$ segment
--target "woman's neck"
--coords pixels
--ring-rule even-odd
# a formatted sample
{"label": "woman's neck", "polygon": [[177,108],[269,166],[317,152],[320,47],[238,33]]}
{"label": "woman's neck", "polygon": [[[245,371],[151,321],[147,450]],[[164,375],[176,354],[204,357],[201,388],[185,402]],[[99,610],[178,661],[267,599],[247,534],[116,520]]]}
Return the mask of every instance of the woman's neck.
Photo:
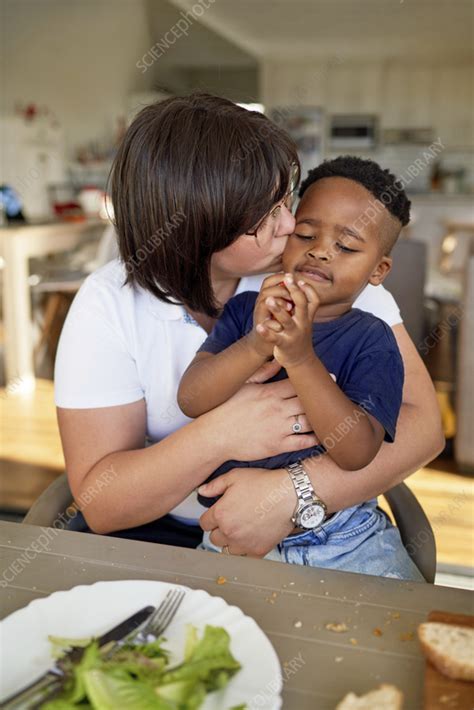
{"label": "woman's neck", "polygon": [[[211,283],[216,302],[219,308],[223,308],[225,304],[234,294],[237,288],[240,278],[236,277],[221,277],[217,275],[211,277]],[[188,309],[190,313],[199,324],[208,333],[210,333],[217,319]]]}
{"label": "woman's neck", "polygon": [[240,278],[236,277],[221,278],[217,277],[211,278],[212,288],[217,304],[222,308],[233,295],[234,295],[239,283]]}

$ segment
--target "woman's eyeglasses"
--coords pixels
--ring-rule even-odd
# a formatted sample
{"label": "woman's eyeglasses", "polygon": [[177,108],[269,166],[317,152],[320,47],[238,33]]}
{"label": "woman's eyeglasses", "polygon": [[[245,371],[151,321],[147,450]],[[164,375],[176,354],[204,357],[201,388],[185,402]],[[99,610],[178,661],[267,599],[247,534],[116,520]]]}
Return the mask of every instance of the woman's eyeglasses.
{"label": "woman's eyeglasses", "polygon": [[297,188],[292,188],[283,198],[258,224],[252,231],[246,233],[246,236],[251,236],[255,238],[258,246],[260,246],[258,239],[258,233],[264,225],[271,221],[273,222],[277,220],[280,216],[283,205],[284,206],[291,211],[292,207],[295,190]]}

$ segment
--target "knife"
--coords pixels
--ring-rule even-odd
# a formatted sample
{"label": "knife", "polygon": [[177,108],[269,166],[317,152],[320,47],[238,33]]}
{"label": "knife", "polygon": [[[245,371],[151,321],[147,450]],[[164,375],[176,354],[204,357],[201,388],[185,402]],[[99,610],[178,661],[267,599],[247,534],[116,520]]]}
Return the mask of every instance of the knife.
{"label": "knife", "polygon": [[[44,701],[46,690],[49,696],[50,691],[61,689],[64,673],[62,667],[65,661],[79,662],[85,651],[85,647],[74,647],[63,655],[55,665],[42,676],[21,691],[7,698],[1,706],[5,710],[20,710],[29,707],[28,703],[39,702],[39,693],[41,693],[41,702]],[[146,606],[101,636],[97,640],[100,648],[111,642],[123,640],[142,625],[151,615],[155,610],[155,606]]]}

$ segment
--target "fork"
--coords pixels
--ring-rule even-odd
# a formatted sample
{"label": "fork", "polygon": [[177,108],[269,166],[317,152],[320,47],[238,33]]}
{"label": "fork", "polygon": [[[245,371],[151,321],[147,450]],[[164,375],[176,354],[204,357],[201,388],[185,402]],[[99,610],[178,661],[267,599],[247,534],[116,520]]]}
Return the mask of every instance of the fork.
{"label": "fork", "polygon": [[[150,617],[140,626],[133,630],[130,634],[119,641],[114,642],[105,654],[105,658],[109,659],[126,644],[139,645],[151,642],[157,639],[171,623],[179,608],[185,596],[185,591],[178,589],[171,589]],[[41,694],[32,695],[30,699],[31,705],[8,705],[9,710],[17,707],[22,708],[29,707],[33,710],[37,710],[45,703],[59,696],[62,692],[64,675],[58,675],[58,679],[52,679],[49,687],[41,689]],[[49,691],[45,695],[45,689]]]}
{"label": "fork", "polygon": [[170,624],[177,612],[185,596],[185,592],[182,590],[171,589],[167,593],[164,599],[161,603],[145,623],[132,632],[126,637],[114,643],[105,655],[108,659],[125,644],[139,645],[149,643],[157,639],[165,630]]}

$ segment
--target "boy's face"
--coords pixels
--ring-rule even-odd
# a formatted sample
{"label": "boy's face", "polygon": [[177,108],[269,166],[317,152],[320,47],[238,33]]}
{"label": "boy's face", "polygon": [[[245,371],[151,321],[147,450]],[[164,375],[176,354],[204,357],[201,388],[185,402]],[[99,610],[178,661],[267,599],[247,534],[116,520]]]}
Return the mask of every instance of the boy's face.
{"label": "boy's face", "polygon": [[[372,194],[356,181],[340,177],[332,177],[319,180],[307,189],[297,208],[295,230],[288,240],[283,256],[283,271],[293,274],[295,281],[305,280],[314,288],[320,299],[321,305],[317,313],[337,315],[346,311],[368,283],[375,285],[381,284],[391,267],[391,259],[383,254],[384,236],[389,238],[400,231],[400,224]],[[363,217],[371,214],[371,219]]]}

